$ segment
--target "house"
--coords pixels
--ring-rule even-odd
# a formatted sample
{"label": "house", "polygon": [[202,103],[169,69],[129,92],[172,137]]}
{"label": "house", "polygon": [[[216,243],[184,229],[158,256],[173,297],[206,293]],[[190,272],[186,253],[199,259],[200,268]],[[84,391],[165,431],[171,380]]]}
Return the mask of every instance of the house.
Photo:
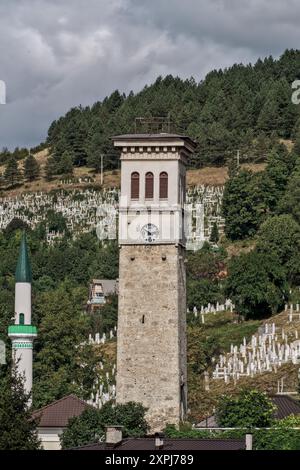
{"label": "house", "polygon": [[71,450],[104,451],[153,451],[158,450],[170,452],[180,451],[209,450],[217,451],[218,450],[252,450],[252,435],[247,434],[245,439],[218,439],[184,438],[165,438],[161,433],[157,433],[153,436],[141,438],[122,438],[122,426],[107,426],[106,433],[105,442],[90,444],[73,449]]}
{"label": "house", "polygon": [[38,436],[41,441],[42,448],[46,450],[59,450],[61,447],[59,437],[66,428],[70,419],[81,415],[83,411],[90,406],[84,401],[73,395],[69,395],[36,411],[32,415],[33,419],[37,420],[38,426]]}
{"label": "house", "polygon": [[87,307],[88,311],[92,311],[96,308],[98,308],[105,304],[108,296],[113,295],[118,293],[118,280],[103,280],[93,279],[90,285],[89,290],[89,298],[87,303]]}
{"label": "house", "polygon": [[[294,399],[287,395],[282,395],[278,394],[278,395],[269,396],[276,408],[274,415],[274,419],[282,419],[287,417],[291,415],[300,415],[300,402]],[[214,428],[219,427],[215,415],[211,415],[203,420],[197,424],[196,428]]]}

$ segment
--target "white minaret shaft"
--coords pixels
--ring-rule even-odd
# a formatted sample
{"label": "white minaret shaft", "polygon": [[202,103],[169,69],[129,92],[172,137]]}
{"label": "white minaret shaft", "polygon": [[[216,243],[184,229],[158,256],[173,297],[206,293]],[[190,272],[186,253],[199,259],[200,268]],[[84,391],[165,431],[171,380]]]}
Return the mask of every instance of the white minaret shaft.
{"label": "white minaret shaft", "polygon": [[13,359],[17,367],[19,374],[23,376],[24,380],[24,388],[27,393],[31,393],[32,387],[32,373],[33,351],[33,341],[37,334],[37,329],[31,323],[31,284],[32,280],[31,269],[29,260],[25,232],[22,237],[15,277],[15,324],[9,327],[8,334],[12,341],[12,347]]}

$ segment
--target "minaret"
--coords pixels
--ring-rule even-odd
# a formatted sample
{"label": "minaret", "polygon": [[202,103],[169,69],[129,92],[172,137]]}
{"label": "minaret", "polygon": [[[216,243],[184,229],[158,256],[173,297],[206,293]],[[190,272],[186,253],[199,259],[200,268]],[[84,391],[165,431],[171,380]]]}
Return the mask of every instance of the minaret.
{"label": "minaret", "polygon": [[8,328],[8,334],[12,341],[13,360],[17,363],[18,372],[25,377],[24,388],[27,393],[30,393],[32,388],[32,373],[33,351],[33,341],[37,335],[37,328],[31,325],[31,285],[32,279],[31,268],[29,259],[25,232],[23,232],[15,276],[15,324]]}

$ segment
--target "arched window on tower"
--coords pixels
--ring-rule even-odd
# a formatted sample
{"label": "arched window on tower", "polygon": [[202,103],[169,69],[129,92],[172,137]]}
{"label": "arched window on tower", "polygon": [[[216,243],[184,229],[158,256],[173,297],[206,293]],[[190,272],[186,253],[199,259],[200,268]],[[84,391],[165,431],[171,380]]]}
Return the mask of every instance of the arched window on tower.
{"label": "arched window on tower", "polygon": [[160,172],[160,180],[159,191],[159,195],[160,199],[168,199],[168,175],[166,172],[162,172],[161,174]]}
{"label": "arched window on tower", "polygon": [[131,199],[139,199],[140,187],[140,176],[138,172],[133,172],[131,175]]}
{"label": "arched window on tower", "polygon": [[20,313],[19,316],[19,325],[24,325],[25,321],[25,317],[23,313]]}
{"label": "arched window on tower", "polygon": [[154,176],[152,172],[148,172],[146,173],[145,184],[145,198],[148,199],[153,199],[154,193]]}

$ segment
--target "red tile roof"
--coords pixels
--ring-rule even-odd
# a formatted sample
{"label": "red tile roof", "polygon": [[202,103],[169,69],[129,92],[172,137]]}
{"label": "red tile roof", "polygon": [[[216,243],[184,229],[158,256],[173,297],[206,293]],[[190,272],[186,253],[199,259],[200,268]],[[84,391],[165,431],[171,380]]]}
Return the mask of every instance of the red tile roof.
{"label": "red tile roof", "polygon": [[62,428],[67,426],[70,418],[80,416],[84,410],[90,406],[84,401],[80,399],[74,395],[69,395],[48,405],[36,411],[32,415],[32,419],[37,419],[38,427],[55,427]]}

